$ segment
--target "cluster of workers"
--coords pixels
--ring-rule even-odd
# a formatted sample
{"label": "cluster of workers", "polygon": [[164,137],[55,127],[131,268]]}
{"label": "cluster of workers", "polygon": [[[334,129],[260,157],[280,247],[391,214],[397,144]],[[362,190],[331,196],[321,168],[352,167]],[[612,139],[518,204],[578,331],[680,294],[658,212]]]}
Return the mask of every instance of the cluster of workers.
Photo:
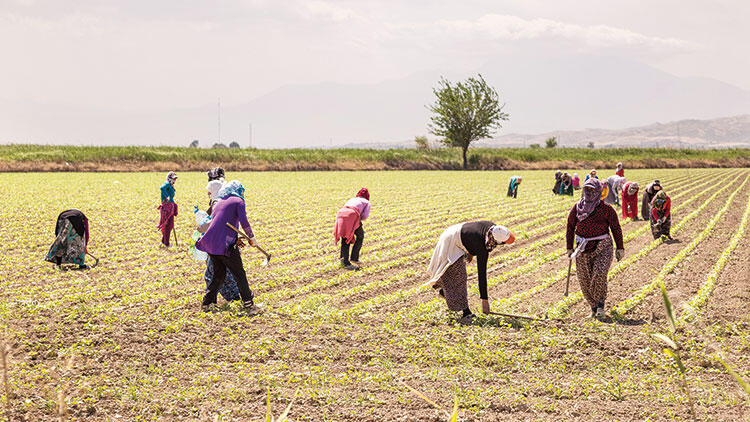
{"label": "cluster of workers", "polygon": [[[624,255],[623,237],[617,213],[611,205],[621,205],[623,218],[638,219],[638,183],[625,181],[623,165],[618,163],[616,174],[600,181],[595,169],[589,173],[581,186],[577,175],[556,171],[553,191],[555,195],[573,195],[574,190],[582,190],[581,198],[571,209],[567,219],[566,246],[568,258],[576,260],[576,272],[583,294],[591,308],[593,318],[604,319],[604,305],[607,293],[607,275],[614,256],[619,261]],[[243,185],[235,179],[227,183],[223,168],[217,167],[208,171],[206,218],[197,223],[191,247],[205,253],[206,269],[204,275],[206,287],[201,307],[206,313],[215,309],[218,293],[227,301],[242,300],[244,309],[250,317],[263,312],[254,302],[240,253],[244,237],[252,247],[259,247],[247,217]],[[427,283],[444,299],[450,310],[462,312],[459,323],[470,324],[475,316],[469,308],[466,264],[476,258],[479,291],[483,313],[490,313],[487,283],[487,265],[489,254],[499,245],[515,242],[515,234],[507,227],[488,221],[475,221],[450,226],[440,236],[427,269],[430,278]],[[334,240],[341,243],[339,259],[342,268],[353,271],[361,269],[360,254],[365,234],[362,222],[370,216],[370,192],[362,187],[336,214],[334,221]],[[80,210],[70,209],[59,214],[55,230],[56,238],[46,257],[47,261],[74,269],[89,269],[85,264],[88,239],[88,220]],[[670,239],[671,216],[670,211],[671,201],[656,179],[646,187],[642,199],[642,217],[649,220],[654,238],[664,237]],[[177,241],[174,219],[179,213],[175,201],[177,173],[170,171],[161,187],[160,221],[157,227],[162,232],[161,247],[171,247],[171,235]],[[510,180],[507,195],[516,199],[522,176],[513,176]]]}

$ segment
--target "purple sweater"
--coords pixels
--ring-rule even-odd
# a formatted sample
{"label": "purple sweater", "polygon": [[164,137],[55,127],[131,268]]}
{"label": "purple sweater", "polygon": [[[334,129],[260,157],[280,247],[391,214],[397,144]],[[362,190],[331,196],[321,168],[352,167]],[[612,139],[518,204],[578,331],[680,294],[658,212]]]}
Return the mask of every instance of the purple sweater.
{"label": "purple sweater", "polygon": [[196,242],[196,248],[209,254],[229,256],[230,248],[235,244],[238,234],[225,224],[228,223],[239,229],[240,225],[252,238],[253,234],[246,215],[246,208],[244,200],[238,197],[231,196],[218,201],[213,207],[211,223],[205,234]]}

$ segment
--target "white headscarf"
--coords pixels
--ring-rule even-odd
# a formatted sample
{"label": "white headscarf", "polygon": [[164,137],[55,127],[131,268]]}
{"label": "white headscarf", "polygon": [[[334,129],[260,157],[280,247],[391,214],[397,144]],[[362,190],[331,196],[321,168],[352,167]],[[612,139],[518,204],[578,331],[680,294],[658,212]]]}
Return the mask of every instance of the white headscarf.
{"label": "white headscarf", "polygon": [[214,200],[218,199],[218,194],[220,190],[223,186],[223,182],[220,180],[211,180],[206,186],[206,190],[209,192],[211,201],[212,200]]}
{"label": "white headscarf", "polygon": [[510,230],[503,226],[499,225],[493,225],[491,231],[492,235],[495,241],[499,244],[506,241],[510,238]]}

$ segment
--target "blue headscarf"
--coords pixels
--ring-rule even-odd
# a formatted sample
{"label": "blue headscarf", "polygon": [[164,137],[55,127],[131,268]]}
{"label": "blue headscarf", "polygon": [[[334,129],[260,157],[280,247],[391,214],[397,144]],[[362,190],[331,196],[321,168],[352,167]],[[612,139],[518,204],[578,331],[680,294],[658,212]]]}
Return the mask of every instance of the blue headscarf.
{"label": "blue headscarf", "polygon": [[241,183],[237,180],[233,180],[225,184],[219,191],[217,197],[221,199],[225,199],[230,196],[235,196],[240,198],[244,200],[244,194],[245,190]]}

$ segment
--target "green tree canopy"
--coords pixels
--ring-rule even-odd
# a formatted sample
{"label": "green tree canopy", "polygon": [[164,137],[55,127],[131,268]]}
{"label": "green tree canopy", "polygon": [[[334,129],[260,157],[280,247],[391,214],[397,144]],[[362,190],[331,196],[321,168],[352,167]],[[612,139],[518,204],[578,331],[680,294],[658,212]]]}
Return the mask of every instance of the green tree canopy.
{"label": "green tree canopy", "polygon": [[429,127],[432,134],[442,137],[442,141],[446,146],[461,147],[463,158],[463,168],[467,169],[467,150],[471,143],[481,139],[491,137],[495,130],[502,127],[500,122],[509,119],[509,115],[502,111],[504,105],[499,105],[499,96],[496,90],[487,84],[480,74],[467,80],[454,83],[442,78],[433,90],[437,98],[435,103],[427,107],[433,114]]}

